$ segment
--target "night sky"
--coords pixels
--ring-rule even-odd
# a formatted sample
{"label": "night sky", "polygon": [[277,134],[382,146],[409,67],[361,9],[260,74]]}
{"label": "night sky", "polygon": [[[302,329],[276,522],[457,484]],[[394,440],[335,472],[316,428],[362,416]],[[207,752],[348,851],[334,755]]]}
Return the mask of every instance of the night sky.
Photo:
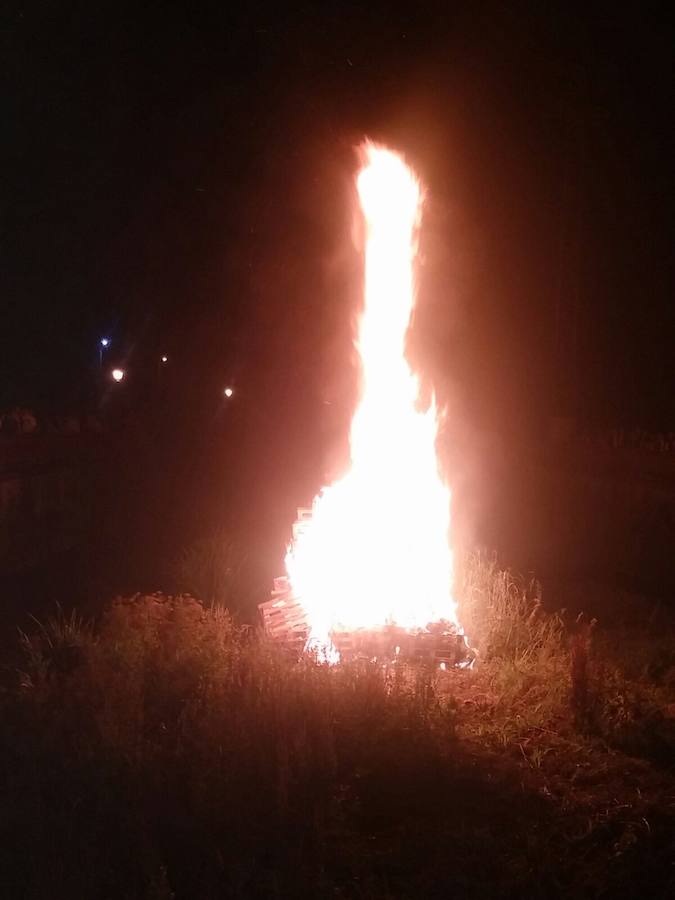
{"label": "night sky", "polygon": [[96,340],[105,333],[115,342],[110,357],[139,372],[164,351],[204,397],[225,379],[236,379],[252,401],[300,418],[326,399],[350,397],[350,324],[358,304],[359,258],[351,240],[355,147],[365,133],[400,149],[417,168],[428,188],[418,317],[410,354],[442,397],[479,428],[542,427],[551,414],[575,415],[585,428],[639,424],[653,429],[675,427],[671,232],[673,190],[668,122],[673,105],[672,32],[666,25],[665,7],[600,3],[578,13],[571,4],[303,5],[284,12],[262,3],[212,4],[9,2],[3,12],[2,55],[5,65],[3,116],[0,406],[19,402],[59,411],[87,401],[86,383],[97,363]]}

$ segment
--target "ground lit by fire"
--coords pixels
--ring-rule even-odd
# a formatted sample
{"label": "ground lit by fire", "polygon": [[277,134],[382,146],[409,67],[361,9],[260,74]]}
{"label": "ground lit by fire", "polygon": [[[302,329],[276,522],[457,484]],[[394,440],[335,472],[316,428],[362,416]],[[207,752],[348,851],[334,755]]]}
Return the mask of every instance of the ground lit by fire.
{"label": "ground lit by fire", "polygon": [[452,589],[452,553],[449,545],[450,493],[439,472],[435,446],[439,411],[433,402],[425,411],[418,408],[419,383],[405,356],[406,337],[415,303],[415,261],[424,194],[416,175],[398,154],[369,143],[362,148],[363,164],[356,180],[365,241],[364,301],[356,342],[361,364],[360,400],[352,418],[350,437],[351,463],[343,478],[324,488],[314,500],[311,516],[299,524],[285,559],[292,592],[303,607],[309,626],[309,644],[326,648],[335,659],[330,637],[333,633],[393,625],[410,630],[425,629],[429,623],[444,622],[459,629]]}

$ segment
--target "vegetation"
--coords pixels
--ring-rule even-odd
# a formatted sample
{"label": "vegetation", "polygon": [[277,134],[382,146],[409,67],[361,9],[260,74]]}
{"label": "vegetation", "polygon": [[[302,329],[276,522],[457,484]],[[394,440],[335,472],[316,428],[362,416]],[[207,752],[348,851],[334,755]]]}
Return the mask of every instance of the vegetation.
{"label": "vegetation", "polygon": [[674,735],[675,655],[673,644],[634,635],[627,655],[593,623],[544,612],[537,585],[521,585],[489,560],[471,556],[459,567],[458,584],[466,625],[481,655],[474,671],[443,671],[361,662],[328,667],[290,658],[217,606],[208,607],[187,596],[140,595],[115,601],[96,627],[61,612],[21,636],[22,663],[5,671],[0,742],[0,879],[4,896],[15,898],[245,898],[304,897],[373,898],[598,897],[672,896],[675,883]]}
{"label": "vegetation", "polygon": [[234,612],[245,614],[254,609],[259,597],[264,596],[265,584],[261,578],[259,562],[251,552],[246,550],[233,538],[228,530],[221,529],[193,542],[184,548],[173,567],[173,580],[178,590],[197,598],[207,607],[220,606]]}

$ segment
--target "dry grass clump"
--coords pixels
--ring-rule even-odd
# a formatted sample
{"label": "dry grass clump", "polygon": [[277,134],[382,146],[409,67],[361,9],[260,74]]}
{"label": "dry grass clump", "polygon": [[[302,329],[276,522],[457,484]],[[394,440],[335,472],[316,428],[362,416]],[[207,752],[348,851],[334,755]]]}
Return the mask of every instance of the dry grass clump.
{"label": "dry grass clump", "polygon": [[534,726],[551,728],[552,724],[569,717],[571,693],[573,689],[568,628],[563,613],[547,613],[543,610],[540,585],[534,581],[524,583],[507,570],[500,570],[494,559],[480,554],[469,554],[458,561],[457,582],[461,618],[470,640],[478,649],[478,660],[475,672],[467,684],[471,702],[481,714],[475,726],[482,737],[493,731],[500,743],[505,744],[515,739],[521,732]]}
{"label": "dry grass clump", "polygon": [[647,626],[598,629],[596,621],[581,614],[571,621],[563,611],[548,613],[543,608],[540,585],[535,581],[525,582],[498,568],[494,559],[470,553],[458,565],[458,588],[462,617],[467,632],[479,651],[479,665],[466,687],[480,715],[468,718],[464,728],[474,728],[481,737],[494,738],[501,744],[514,746],[523,753],[524,741],[537,748],[537,761],[561,740],[598,739],[623,751],[655,760],[675,759],[675,706],[675,645],[670,635],[653,635]]}
{"label": "dry grass clump", "polygon": [[675,755],[675,643],[671,632],[657,632],[647,624],[644,629],[625,628],[617,632],[597,635],[590,665],[591,673],[586,722],[589,731],[599,736],[611,746],[633,756],[645,758],[666,766],[672,766]]}

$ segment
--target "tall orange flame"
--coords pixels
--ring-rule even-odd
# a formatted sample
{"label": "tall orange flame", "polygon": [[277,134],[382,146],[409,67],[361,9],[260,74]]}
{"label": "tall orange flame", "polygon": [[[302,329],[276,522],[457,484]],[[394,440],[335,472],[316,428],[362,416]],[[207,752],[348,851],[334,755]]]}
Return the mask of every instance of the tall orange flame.
{"label": "tall orange flame", "polygon": [[286,555],[286,567],[293,592],[304,608],[310,625],[310,642],[329,649],[331,631],[346,631],[392,624],[413,630],[441,620],[457,621],[452,592],[452,556],[449,546],[450,493],[439,475],[436,453],[437,413],[434,403],[425,413],[417,410],[418,382],[405,359],[405,340],[415,300],[414,266],[423,195],[417,178],[399,155],[369,143],[363,147],[364,164],[357,177],[358,194],[366,228],[365,277],[365,301],[356,342],[362,366],[362,394],[350,427],[351,465],[346,475],[315,497],[311,516],[298,531]]}

